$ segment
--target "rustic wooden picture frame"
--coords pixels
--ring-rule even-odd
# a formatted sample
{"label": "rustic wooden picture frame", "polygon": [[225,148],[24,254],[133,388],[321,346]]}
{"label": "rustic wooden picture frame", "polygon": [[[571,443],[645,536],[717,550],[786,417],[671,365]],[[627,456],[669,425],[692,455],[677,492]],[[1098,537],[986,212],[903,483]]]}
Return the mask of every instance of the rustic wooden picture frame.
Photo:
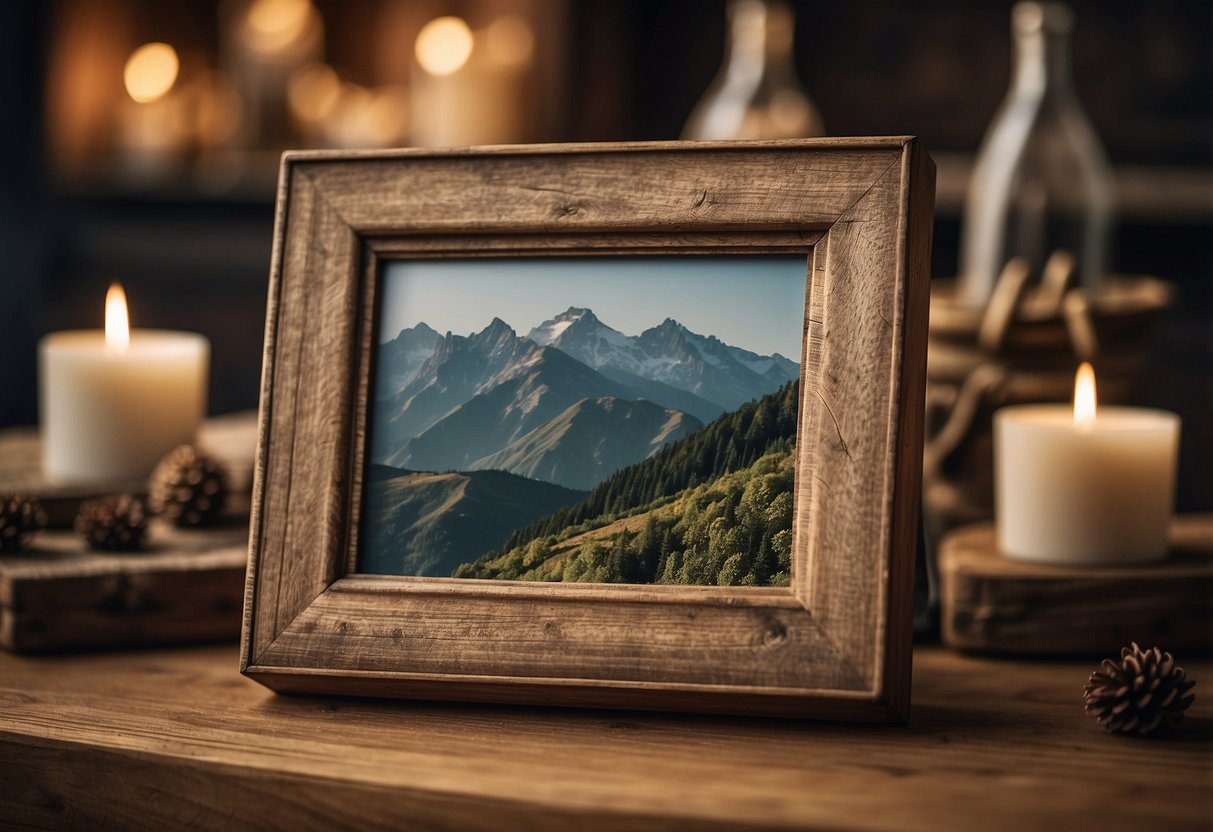
{"label": "rustic wooden picture frame", "polygon": [[[241,672],[280,692],[337,694],[885,720],[905,719],[909,704],[912,579],[919,505],[929,263],[934,179],[932,160],[912,137],[749,143],[658,143],[350,152],[292,152],[283,157],[272,259]],[[804,253],[808,277],[798,436],[792,580],[789,588],[553,584],[355,574],[378,275],[386,258],[696,253]]]}

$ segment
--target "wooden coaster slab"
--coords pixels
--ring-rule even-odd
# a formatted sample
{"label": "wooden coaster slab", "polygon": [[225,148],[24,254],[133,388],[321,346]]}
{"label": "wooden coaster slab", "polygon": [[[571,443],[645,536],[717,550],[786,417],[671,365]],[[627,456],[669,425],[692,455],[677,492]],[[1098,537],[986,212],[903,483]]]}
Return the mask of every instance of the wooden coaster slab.
{"label": "wooden coaster slab", "polygon": [[156,520],[150,529],[148,550],[129,554],[104,554],[85,551],[81,538],[73,532],[48,531],[38,534],[33,552],[0,556],[0,646],[18,652],[39,652],[93,648],[113,648],[238,639],[242,614],[248,533],[247,518],[237,518],[224,527],[204,530],[180,530]]}
{"label": "wooden coaster slab", "polygon": [[979,524],[958,529],[942,539],[939,554],[943,642],[953,647],[976,652],[1047,655],[1113,654],[1132,640],[1190,657],[1209,655],[1213,634],[1213,515],[1188,515],[1174,519],[1171,532],[1171,553],[1165,561],[1139,566],[1093,567],[1050,566],[1013,560],[998,553],[993,523]]}

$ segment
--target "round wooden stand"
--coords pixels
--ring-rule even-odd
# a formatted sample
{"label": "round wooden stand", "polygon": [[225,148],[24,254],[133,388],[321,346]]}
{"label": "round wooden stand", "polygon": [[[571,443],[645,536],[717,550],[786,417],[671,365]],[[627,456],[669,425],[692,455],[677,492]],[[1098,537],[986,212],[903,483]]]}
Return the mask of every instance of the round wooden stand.
{"label": "round wooden stand", "polygon": [[947,645],[969,651],[1035,655],[1112,654],[1133,641],[1171,651],[1182,658],[1209,655],[1213,620],[1213,515],[1187,515],[1174,519],[1171,534],[1172,553],[1165,561],[1135,566],[1051,566],[1010,559],[998,552],[994,524],[984,523],[957,529],[944,538],[939,549],[942,637]]}

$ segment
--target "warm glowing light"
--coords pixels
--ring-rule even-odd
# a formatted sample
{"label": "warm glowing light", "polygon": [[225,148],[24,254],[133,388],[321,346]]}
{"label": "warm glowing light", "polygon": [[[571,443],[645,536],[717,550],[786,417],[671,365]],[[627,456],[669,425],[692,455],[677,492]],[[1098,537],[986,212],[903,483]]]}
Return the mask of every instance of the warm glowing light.
{"label": "warm glowing light", "polygon": [[179,70],[179,60],[176,52],[169,44],[155,42],[142,45],[131,54],[126,63],[124,73],[124,81],[126,89],[131,98],[137,102],[144,103],[154,101],[162,97],[174,86]]}
{"label": "warm glowing light", "polygon": [[247,14],[247,36],[252,46],[263,53],[272,54],[283,51],[293,46],[306,33],[312,13],[311,3],[307,0],[255,0]]}
{"label": "warm glowing light", "polygon": [[376,147],[388,146],[399,141],[407,131],[408,121],[408,111],[405,102],[405,94],[402,89],[392,86],[384,86],[374,90],[366,112],[366,127],[369,141]]}
{"label": "warm glowing light", "polygon": [[391,85],[370,89],[351,83],[341,83],[338,103],[331,115],[324,120],[321,126],[326,139],[332,146],[350,148],[373,148],[384,147],[399,143],[407,133],[408,121],[407,93],[404,88]]}
{"label": "warm glowing light", "polygon": [[216,73],[208,72],[203,75],[194,86],[196,102],[196,110],[194,114],[194,134],[202,145],[209,148],[222,146],[235,136],[239,128],[242,116],[242,103],[236,90],[231,83]]}
{"label": "warm glowing light", "polygon": [[434,75],[444,76],[452,74],[465,65],[471,56],[473,45],[473,35],[467,24],[461,18],[450,16],[435,18],[424,26],[418,35],[415,46],[415,55],[422,69]]}
{"label": "warm glowing light", "polygon": [[107,291],[105,305],[105,341],[107,352],[114,354],[120,354],[125,353],[129,345],[129,323],[128,312],[125,294],[120,284],[112,283]]}
{"label": "warm glowing light", "polygon": [[330,66],[323,64],[313,64],[302,69],[292,76],[288,90],[288,100],[293,114],[303,122],[319,122],[331,115],[336,108],[342,93],[342,84],[335,70]]}
{"label": "warm glowing light", "polygon": [[1081,430],[1089,430],[1093,427],[1096,417],[1097,404],[1095,374],[1092,365],[1085,361],[1079,368],[1076,374],[1074,400],[1074,426]]}
{"label": "warm glowing light", "polygon": [[517,16],[507,15],[494,20],[484,31],[484,40],[488,54],[494,62],[506,65],[523,65],[531,59],[534,45],[534,39],[531,29],[525,21]]}

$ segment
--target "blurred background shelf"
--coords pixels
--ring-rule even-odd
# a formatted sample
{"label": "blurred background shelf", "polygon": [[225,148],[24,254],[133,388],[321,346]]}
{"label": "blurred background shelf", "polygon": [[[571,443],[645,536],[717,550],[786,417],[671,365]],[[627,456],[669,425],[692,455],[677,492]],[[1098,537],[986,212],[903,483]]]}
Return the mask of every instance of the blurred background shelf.
{"label": "blurred background shelf", "polygon": [[[104,287],[114,279],[126,284],[134,325],[200,331],[213,341],[210,405],[214,414],[257,406],[274,191],[280,150],[286,146],[326,144],[323,136],[274,129],[241,145],[194,153],[163,176],[132,176],[105,127],[125,104],[121,69],[135,47],[152,40],[173,43],[181,57],[181,84],[194,84],[231,65],[230,21],[253,0],[183,0],[166,5],[146,0],[10,0],[0,10],[0,238],[0,427],[36,421],[36,339],[50,330],[99,326]],[[1159,275],[1177,285],[1180,299],[1159,324],[1152,347],[1158,360],[1144,403],[1176,410],[1186,418],[1179,507],[1185,511],[1213,510],[1213,440],[1203,426],[1213,405],[1213,117],[1209,8],[1204,0],[1175,0],[1129,7],[1076,0],[1072,59],[1076,88],[1115,169],[1119,202],[1111,262],[1115,272]],[[322,60],[346,82],[371,91],[407,85],[416,35],[427,20],[457,14],[478,30],[504,18],[521,19],[531,34],[531,72],[523,87],[532,108],[518,138],[529,141],[674,140],[721,65],[725,33],[725,0],[348,0],[311,0],[323,26]],[[918,134],[937,160],[939,175],[933,269],[938,278],[957,273],[961,206],[975,150],[1006,92],[1011,66],[1010,3],[981,4],[944,0],[908,4],[886,0],[831,5],[795,0],[795,65],[830,135]],[[288,11],[303,1],[279,0]]]}
{"label": "blurred background shelf", "polygon": [[[1207,226],[1213,222],[1213,167],[1180,165],[1175,166],[1132,164],[1123,164],[1114,169],[1117,211],[1122,222],[1148,224],[1165,224]],[[944,218],[960,216],[974,161],[972,154],[949,152],[932,152],[937,168],[936,210]]]}

